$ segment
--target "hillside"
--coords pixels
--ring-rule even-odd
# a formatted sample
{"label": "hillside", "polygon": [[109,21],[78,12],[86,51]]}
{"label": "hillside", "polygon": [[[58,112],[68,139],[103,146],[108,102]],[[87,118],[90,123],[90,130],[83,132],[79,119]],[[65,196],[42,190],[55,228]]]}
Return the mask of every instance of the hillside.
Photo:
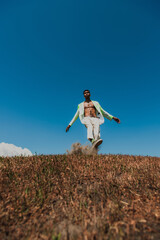
{"label": "hillside", "polygon": [[64,155],[44,155],[28,157],[24,157],[0,158],[0,239],[9,239],[13,240],[22,239],[41,239],[45,240],[72,239],[101,239],[160,239],[160,158],[145,156],[113,155],[102,155],[66,154]]}

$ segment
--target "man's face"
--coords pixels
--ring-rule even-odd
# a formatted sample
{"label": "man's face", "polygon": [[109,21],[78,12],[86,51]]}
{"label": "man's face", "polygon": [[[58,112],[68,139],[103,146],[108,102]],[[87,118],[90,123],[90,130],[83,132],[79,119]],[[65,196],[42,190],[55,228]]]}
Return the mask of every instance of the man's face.
{"label": "man's face", "polygon": [[86,98],[90,97],[90,92],[89,91],[85,91],[84,94],[85,99]]}

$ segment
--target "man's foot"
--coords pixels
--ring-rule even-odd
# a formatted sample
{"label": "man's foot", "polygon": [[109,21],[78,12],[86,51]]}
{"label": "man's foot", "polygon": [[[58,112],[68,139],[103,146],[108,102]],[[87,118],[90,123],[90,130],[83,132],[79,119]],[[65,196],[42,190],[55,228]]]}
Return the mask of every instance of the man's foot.
{"label": "man's foot", "polygon": [[96,140],[94,139],[93,138],[91,142],[93,146],[93,144],[94,144]]}
{"label": "man's foot", "polygon": [[93,146],[93,143],[97,140],[93,139],[88,139],[92,144]]}
{"label": "man's foot", "polygon": [[99,140],[95,140],[93,143],[92,148],[97,148],[101,143],[102,145],[103,140],[101,139],[97,139]]}

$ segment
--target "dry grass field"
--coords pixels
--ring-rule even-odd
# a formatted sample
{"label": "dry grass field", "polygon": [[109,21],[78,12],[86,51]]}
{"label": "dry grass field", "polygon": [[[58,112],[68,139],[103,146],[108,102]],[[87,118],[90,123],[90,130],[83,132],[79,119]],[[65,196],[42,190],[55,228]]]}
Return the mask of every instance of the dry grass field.
{"label": "dry grass field", "polygon": [[63,155],[44,155],[29,157],[24,157],[0,158],[0,239],[3,240],[40,240],[68,240],[75,239],[94,240],[109,239],[113,240],[134,239],[147,239],[160,240],[160,158],[145,156],[115,155],[96,155],[74,154],[65,154]]}

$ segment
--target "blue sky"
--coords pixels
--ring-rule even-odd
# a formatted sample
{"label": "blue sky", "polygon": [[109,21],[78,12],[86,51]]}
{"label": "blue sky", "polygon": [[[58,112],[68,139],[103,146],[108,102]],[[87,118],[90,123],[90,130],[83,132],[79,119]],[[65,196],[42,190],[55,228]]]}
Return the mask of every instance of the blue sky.
{"label": "blue sky", "polygon": [[104,141],[99,153],[126,154],[160,156],[159,144],[160,132],[160,73],[159,69],[160,63],[160,14],[160,1],[152,0],[111,1],[105,0],[100,1],[50,0],[35,0],[13,1],[0,1],[0,83],[1,87],[0,102],[0,142],[11,143],[21,147],[25,147],[37,154],[64,154],[73,142],[87,143],[86,128],[77,120],[66,134],[65,129],[75,113],[79,102],[83,101],[83,89],[91,89],[91,99],[99,102],[104,109],[121,120],[121,124],[106,119],[101,128],[101,135]]}

